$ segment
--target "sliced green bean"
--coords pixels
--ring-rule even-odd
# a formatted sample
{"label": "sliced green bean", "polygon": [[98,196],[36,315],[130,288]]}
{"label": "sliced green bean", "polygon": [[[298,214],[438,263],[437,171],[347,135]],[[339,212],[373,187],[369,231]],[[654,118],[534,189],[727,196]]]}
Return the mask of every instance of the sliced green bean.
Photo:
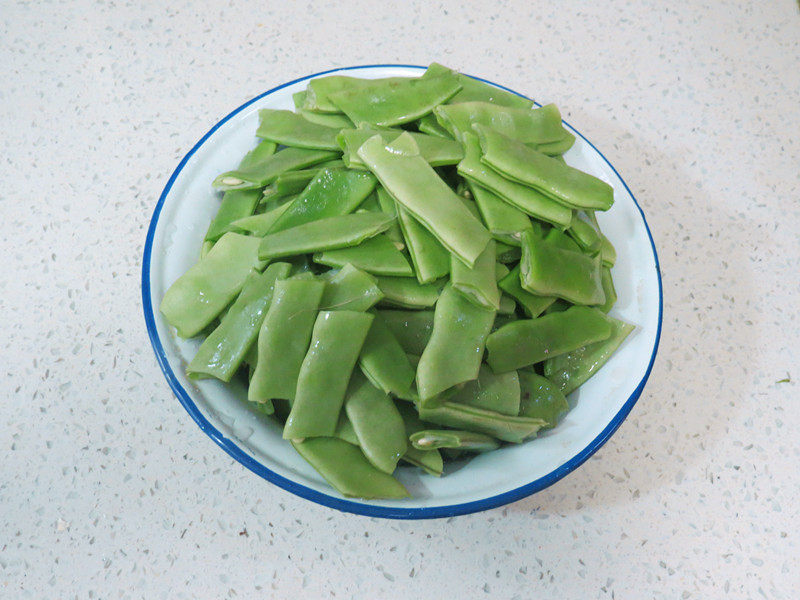
{"label": "sliced green bean", "polygon": [[433,329],[430,340],[422,353],[417,370],[417,386],[420,397],[423,401],[429,399],[454,386],[477,377],[484,350],[484,346],[495,316],[495,311],[478,306],[469,300],[449,283],[443,290],[435,307]]}
{"label": "sliced green bean", "polygon": [[604,266],[601,270],[601,281],[605,296],[605,302],[602,304],[596,307],[604,313],[608,313],[616,303],[617,299],[617,295],[610,269]]}
{"label": "sliced green bean", "polygon": [[350,265],[345,265],[340,271],[330,271],[322,276],[327,282],[320,305],[321,310],[366,311],[379,302],[384,297],[374,277]]}
{"label": "sliced green bean", "polygon": [[516,371],[510,371],[506,373],[496,374],[487,365],[481,364],[477,379],[467,382],[452,395],[448,401],[496,412],[504,415],[517,416],[520,410],[520,380]]}
{"label": "sliced green bean", "polygon": [[434,430],[430,429],[417,432],[411,435],[409,439],[414,448],[422,450],[447,448],[473,452],[485,452],[497,449],[500,445],[497,439],[487,435],[468,431],[450,430]]}
{"label": "sliced green bean", "polygon": [[399,225],[404,238],[414,267],[417,280],[422,284],[430,283],[447,275],[450,271],[450,254],[425,227],[420,224],[406,209],[396,204]]}
{"label": "sliced green bean", "polygon": [[[557,229],[553,228],[543,237],[544,241],[553,246],[555,246],[561,249],[575,252],[582,253],[580,246],[567,234]],[[539,239],[534,236],[532,239]]]}
{"label": "sliced green bean", "polygon": [[378,277],[377,282],[384,295],[383,304],[402,308],[419,309],[433,307],[438,299],[442,286],[439,282],[432,284],[420,284],[416,279],[401,277]]}
{"label": "sliced green bean", "polygon": [[439,425],[487,434],[501,440],[515,443],[519,443],[534,435],[547,424],[544,420],[537,418],[504,415],[491,411],[448,401],[439,401],[419,406],[420,419]]}
{"label": "sliced green bean", "polygon": [[486,343],[488,354],[487,361],[495,373],[503,373],[524,367],[569,352],[586,345],[606,339],[611,335],[612,330],[604,314],[597,309],[580,306],[574,306],[562,312],[548,314],[536,319],[520,320],[509,324],[491,334]]}
{"label": "sliced green bean", "polygon": [[289,195],[301,193],[311,181],[325,169],[332,169],[344,167],[344,162],[340,160],[333,160],[324,162],[307,169],[286,172],[279,175],[270,186],[265,189],[264,194],[270,194],[272,198],[284,197]]}
{"label": "sliced green bean", "polygon": [[525,417],[540,418],[548,423],[543,429],[553,428],[569,410],[569,406],[563,394],[552,382],[528,369],[518,371],[521,390],[521,401],[519,415]]}
{"label": "sliced green bean", "polygon": [[354,428],[345,411],[341,411],[335,432],[333,437],[340,439],[356,446],[359,446],[359,440]]}
{"label": "sliced green bean", "polygon": [[410,363],[402,346],[384,321],[381,315],[377,313],[362,348],[359,360],[360,369],[372,383],[376,387],[385,392],[406,399],[411,396],[410,389],[415,377],[415,371]]}
{"label": "sliced green bean", "polygon": [[551,381],[566,395],[572,392],[584,383],[600,369],[634,329],[634,326],[619,320],[606,316],[612,328],[612,333],[606,340],[585,346],[557,357],[547,360],[544,365],[544,374]]}
{"label": "sliced green bean", "polygon": [[422,133],[443,138],[444,139],[452,139],[452,137],[446,129],[441,126],[433,113],[430,113],[420,118],[417,122],[418,130]]}
{"label": "sliced green bean", "polygon": [[[413,138],[419,149],[420,155],[433,167],[457,164],[464,157],[463,146],[457,141],[429,135],[411,132],[405,132]],[[367,168],[357,154],[357,150],[366,140],[375,135],[380,135],[385,143],[391,143],[405,131],[398,129],[373,129],[364,127],[355,129],[342,129],[337,139],[341,148],[344,152],[344,160],[348,167],[354,168],[356,167]]]}
{"label": "sliced green bean", "polygon": [[[403,254],[386,235],[378,235],[352,247],[327,251],[314,255],[314,261],[319,264],[335,267],[342,267],[346,264],[351,264],[355,267],[372,274],[385,276],[405,278],[414,278],[414,272],[408,260]],[[416,283],[416,279],[410,280]]]}
{"label": "sliced green bean", "polygon": [[435,236],[439,242],[471,268],[492,237],[478,219],[471,214],[458,197],[425,161],[419,154],[411,135],[403,134],[388,147],[379,136],[373,136],[359,148],[358,154],[370,170],[376,175],[383,186],[399,204],[407,210]]}
{"label": "sliced green bean", "polygon": [[499,309],[500,297],[496,279],[496,253],[494,240],[490,240],[484,251],[477,259],[471,269],[460,260],[454,257],[451,260],[451,280],[452,286],[467,297],[472,302],[482,307],[495,310]]}
{"label": "sliced green bean", "polygon": [[[419,450],[409,444],[402,460],[420,468],[429,474],[438,477],[442,476],[443,468],[443,461],[440,452],[436,449]],[[397,407],[404,421],[406,436],[408,437],[417,432],[429,428],[419,418],[416,410],[412,405],[406,404],[399,404]]]}
{"label": "sliced green bean", "polygon": [[449,74],[437,77],[409,79],[404,81],[371,80],[354,88],[328,94],[328,99],[350,118],[357,125],[364,123],[381,126],[394,126],[413,121],[429,113],[439,104],[453,96],[461,87],[456,77]]}
{"label": "sliced green bean", "polygon": [[492,235],[495,239],[514,246],[520,246],[522,231],[531,227],[531,221],[526,214],[509,203],[504,201],[492,192],[485,188],[473,182],[469,182],[469,188],[474,198],[483,220]]}
{"label": "sliced green bean", "polygon": [[223,235],[206,256],[193,266],[172,284],[165,294],[160,305],[160,310],[168,322],[177,329],[179,337],[188,338],[197,335],[217,317],[239,293],[252,268],[262,270],[265,264],[258,259],[259,239],[230,232]]}
{"label": "sliced green bean", "polygon": [[274,224],[289,207],[291,203],[287,202],[279,205],[263,213],[242,218],[232,222],[231,226],[236,229],[247,232],[257,237],[262,237],[267,234]]}
{"label": "sliced green bean", "polygon": [[307,90],[302,90],[304,91],[297,92],[292,95],[293,104],[296,109],[301,109],[304,105],[307,95]]}
{"label": "sliced green bean", "polygon": [[598,233],[601,239],[600,248],[600,254],[604,267],[613,267],[616,261],[616,251],[613,245],[607,237],[602,232],[599,225],[594,211],[588,211],[587,214],[595,229]]}
{"label": "sliced green bean", "polygon": [[374,190],[376,181],[369,173],[344,169],[325,169],[318,173],[298,197],[294,199],[289,207],[274,224],[270,233],[274,233],[330,217],[346,215],[354,211]]}
{"label": "sliced green bean", "polygon": [[308,253],[320,252],[358,245],[364,241],[386,230],[394,219],[390,216],[383,213],[371,213],[365,212],[325,218],[270,234],[261,239],[258,255],[263,260]]}
{"label": "sliced green bean", "polygon": [[467,75],[453,71],[447,67],[438,63],[432,63],[421,77],[439,76],[448,73],[454,73],[463,88],[447,102],[451,104],[470,102],[488,102],[496,105],[524,109],[531,109],[534,104],[532,100],[489,84]]}
{"label": "sliced green bean", "polygon": [[205,241],[215,242],[232,228],[232,223],[239,219],[248,217],[252,215],[261,197],[261,189],[250,189],[246,190],[235,190],[229,191],[224,194],[217,214],[211,222],[205,237]]}
{"label": "sliced green bean", "polygon": [[346,76],[329,76],[315,79],[310,82],[307,88],[303,108],[314,112],[331,113],[338,113],[343,112],[328,99],[331,94],[366,86],[376,81],[383,82],[387,85],[402,84],[412,79],[407,77],[394,77],[371,80]]}
{"label": "sliced green bean", "polygon": [[[386,191],[381,186],[377,186],[375,193],[381,212],[397,217],[398,216],[396,203]],[[405,240],[402,232],[400,228],[399,217],[398,221],[392,224],[385,234],[389,237],[399,250],[403,250],[406,246]]]}
{"label": "sliced green bean", "polygon": [[394,403],[384,392],[374,386],[364,377],[354,375],[349,387],[344,406],[347,415],[358,437],[359,445],[367,459],[378,469],[389,474],[393,473],[400,459],[405,453],[408,445],[403,420]]}
{"label": "sliced green bean", "polygon": [[522,237],[521,284],[523,288],[538,295],[560,297],[575,304],[594,305],[604,304],[605,300],[600,271],[601,261],[599,256],[592,258],[577,252],[561,249],[543,240],[535,240],[530,232],[525,232]]}
{"label": "sliced green bean", "polygon": [[330,114],[315,112],[303,108],[299,108],[297,112],[304,118],[310,122],[339,130],[346,128],[352,128],[355,126],[350,119],[344,114]]}
{"label": "sliced green bean", "polygon": [[325,287],[325,282],[316,280],[294,278],[276,282],[272,300],[258,335],[258,356],[255,370],[251,378],[248,390],[248,400],[255,402],[264,402],[277,398],[290,400],[294,399],[300,368],[308,349],[318,309]]}
{"label": "sliced green bean", "polygon": [[359,210],[364,211],[364,210],[374,212],[382,212],[381,207],[377,199],[377,194],[374,190],[362,203],[359,207]]}
{"label": "sliced green bean", "polygon": [[574,239],[585,254],[594,255],[599,253],[602,243],[599,233],[595,230],[591,224],[580,218],[576,212],[573,217],[572,223],[570,227],[567,231],[570,236]]}
{"label": "sliced green bean", "polygon": [[325,150],[340,150],[336,140],[338,129],[329,127],[312,122],[306,119],[301,115],[288,110],[260,109],[259,114],[259,126],[255,134],[261,138],[290,147]]}
{"label": "sliced green bean", "polygon": [[500,300],[497,312],[498,315],[514,315],[516,312],[516,304],[515,300],[511,297],[504,294],[500,296]]}
{"label": "sliced green bean", "polygon": [[226,172],[218,176],[212,184],[214,188],[225,191],[237,189],[246,189],[261,188],[271,183],[282,173],[302,169],[320,163],[338,158],[339,152],[323,150],[315,150],[296,148],[286,148],[249,165],[238,169]]}
{"label": "sliced green bean", "polygon": [[333,435],[351,375],[374,317],[368,313],[349,311],[323,311],[318,314],[314,325],[309,349],[301,365],[294,401],[283,431],[283,439],[296,439],[309,437]]}
{"label": "sliced green bean", "polygon": [[359,448],[340,439],[329,437],[319,437],[298,442],[293,440],[292,445],[303,458],[331,485],[345,496],[369,499],[398,499],[408,497],[409,493],[403,485],[392,476],[377,469],[370,463]]}
{"label": "sliced green bean", "polygon": [[608,183],[554,159],[492,129],[477,124],[472,127],[477,132],[483,153],[481,161],[505,176],[524,184],[531,186],[549,198],[570,208],[598,210],[608,210],[614,202],[614,190]]}
{"label": "sliced green bean", "polygon": [[458,174],[470,181],[476,183],[489,190],[508,203],[527,214],[562,228],[568,227],[572,219],[572,210],[529,187],[509,180],[486,165],[481,160],[481,149],[479,140],[474,134],[464,133],[463,140],[465,148],[465,158],[457,165]]}
{"label": "sliced green bean", "polygon": [[378,310],[378,312],[387,326],[392,332],[406,353],[420,356],[424,351],[430,341],[434,325],[434,311],[427,311]]}
{"label": "sliced green bean", "polygon": [[556,299],[556,297],[535,295],[522,288],[520,281],[520,268],[518,264],[504,277],[498,283],[498,287],[517,301],[523,309],[529,318],[535,318],[545,311]]}
{"label": "sliced green bean", "polygon": [[519,246],[512,246],[498,241],[496,244],[496,249],[497,261],[500,263],[511,263],[518,262],[521,257],[521,250]]}
{"label": "sliced green bean", "polygon": [[291,266],[286,263],[273,263],[262,273],[252,269],[245,282],[239,295],[217,328],[203,341],[194,357],[187,367],[187,373],[191,376],[211,376],[227,383],[242,363],[247,352],[255,341],[273,295],[273,290],[276,280],[288,275]]}

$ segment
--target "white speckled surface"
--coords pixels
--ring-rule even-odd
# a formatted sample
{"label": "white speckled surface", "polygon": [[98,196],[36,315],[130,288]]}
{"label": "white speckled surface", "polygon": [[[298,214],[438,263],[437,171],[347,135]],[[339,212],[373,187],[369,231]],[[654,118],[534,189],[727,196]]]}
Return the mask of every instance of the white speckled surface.
{"label": "white speckled surface", "polygon": [[[794,0],[704,2],[498,2],[490,11],[475,2],[418,3],[392,15],[372,3],[221,3],[208,3],[0,2],[0,210],[2,216],[0,297],[5,345],[0,393],[0,590],[2,598],[455,597],[478,598],[796,598],[800,585],[799,505],[800,295],[800,10]],[[197,428],[174,398],[156,364],[144,328],[140,303],[140,255],[155,199],[180,158],[215,121],[255,94],[299,75],[341,65],[383,62],[426,63],[434,59],[559,104],[567,120],[593,140],[623,175],[645,210],[657,244],[664,278],[665,316],[660,355],[643,397],[613,439],[578,471],[537,496],[484,514],[426,522],[379,521],[331,512],[270,486],[227,457]]]}

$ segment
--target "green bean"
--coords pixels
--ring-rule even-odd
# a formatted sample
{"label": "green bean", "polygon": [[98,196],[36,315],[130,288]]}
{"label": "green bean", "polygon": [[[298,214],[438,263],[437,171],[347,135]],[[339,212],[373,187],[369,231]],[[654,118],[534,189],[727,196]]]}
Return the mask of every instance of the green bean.
{"label": "green bean", "polygon": [[477,124],[473,126],[478,135],[483,153],[481,161],[510,179],[531,186],[549,198],[569,208],[607,210],[612,206],[614,199],[614,190],[608,183],[543,154],[490,128]]}
{"label": "green bean", "polygon": [[187,373],[191,376],[209,376],[228,382],[239,367],[256,338],[272,298],[275,281],[287,275],[291,266],[286,263],[272,263],[262,274],[253,269],[248,276],[238,297],[226,314],[217,328],[203,341],[194,357],[187,367]]}
{"label": "green bean", "polygon": [[328,99],[330,95],[341,91],[350,90],[369,85],[376,81],[384,82],[385,85],[402,84],[412,79],[407,77],[393,77],[374,80],[370,80],[346,76],[327,76],[310,81],[307,89],[303,108],[314,112],[329,113],[338,113],[343,112]]}
{"label": "green bean", "polygon": [[[409,444],[402,460],[420,468],[429,474],[438,477],[442,475],[443,469],[443,461],[440,452],[436,449],[429,449],[423,450],[417,449]],[[420,419],[415,408],[408,404],[399,404],[397,407],[404,421],[406,438],[417,432],[428,428]]]}
{"label": "green bean", "polygon": [[519,443],[534,435],[547,424],[544,420],[537,418],[504,415],[496,412],[444,400],[420,405],[419,410],[420,418],[434,424],[486,434],[501,440],[515,443]]}
{"label": "green bean", "polygon": [[382,498],[397,499],[408,497],[408,492],[404,486],[392,476],[381,471],[373,466],[358,447],[336,438],[320,437],[292,443],[297,452],[317,470],[327,482],[345,496],[372,499]]}
{"label": "green bean", "polygon": [[439,122],[455,139],[462,140],[464,132],[472,132],[474,124],[481,124],[523,144],[531,144],[538,149],[544,144],[560,141],[568,135],[561,124],[561,116],[557,108],[552,104],[534,110],[503,107],[484,102],[465,102],[465,103],[442,105],[435,108],[434,113]]}
{"label": "green bean", "polygon": [[281,198],[302,192],[311,181],[325,169],[337,169],[344,166],[344,162],[340,160],[333,160],[324,162],[307,169],[289,171],[281,174],[275,179],[273,183],[264,190],[264,194],[271,198]]}
{"label": "green bean", "polygon": [[345,411],[358,437],[359,445],[367,459],[378,469],[389,474],[393,473],[399,460],[405,453],[408,445],[403,420],[394,403],[384,392],[376,388],[365,378],[354,374],[344,405]]}
{"label": "green bean", "polygon": [[562,228],[568,227],[572,219],[572,210],[534,190],[529,187],[510,180],[501,175],[483,163],[481,159],[481,150],[479,139],[471,133],[464,133],[463,140],[465,148],[465,158],[457,165],[458,174],[470,181],[476,183],[489,190],[516,208],[527,214]]}
{"label": "green bean", "polygon": [[335,432],[333,437],[340,439],[356,446],[360,446],[357,434],[345,411],[341,411]]}
{"label": "green bean", "polygon": [[470,452],[485,452],[497,449],[500,445],[496,439],[487,435],[468,431],[450,430],[433,430],[429,429],[417,432],[411,435],[409,439],[414,448],[422,450],[446,448],[457,449]]}
{"label": "green bean", "polygon": [[492,411],[505,415],[516,416],[520,410],[520,380],[516,371],[510,371],[506,373],[496,374],[486,365],[482,363],[477,379],[467,382],[454,393],[448,400],[452,402]]}
{"label": "green bean", "polygon": [[299,108],[297,112],[305,119],[313,123],[314,123],[339,130],[346,128],[352,128],[355,126],[350,119],[343,114],[330,114],[315,112],[303,108]]}
{"label": "green bean", "polygon": [[363,345],[359,359],[360,369],[373,385],[386,393],[407,399],[411,396],[410,389],[415,377],[415,371],[408,359],[402,346],[384,321],[381,315],[377,314],[373,320],[371,328]]}
{"label": "green bean", "polygon": [[432,111],[435,106],[453,96],[461,88],[457,78],[451,75],[444,75],[439,77],[409,79],[404,81],[373,80],[352,88],[328,94],[328,99],[350,118],[356,125],[365,124],[383,126],[395,126],[415,120]]}
{"label": "green bean", "polygon": [[361,204],[358,209],[360,211],[379,212],[383,212],[379,203],[377,199],[377,194],[374,190]]}
{"label": "green bean", "polygon": [[261,239],[257,255],[263,260],[294,255],[332,250],[356,245],[386,230],[394,219],[383,213],[357,213],[325,218],[270,234]]}
{"label": "green bean", "polygon": [[223,196],[218,212],[210,224],[205,237],[205,241],[215,242],[226,233],[231,230],[232,223],[241,218],[250,217],[253,213],[261,197],[261,189],[249,189],[247,190],[234,190],[226,192]]}
{"label": "green bean", "polygon": [[447,102],[451,104],[470,102],[488,102],[501,106],[524,109],[532,109],[533,101],[529,99],[507,91],[464,74],[458,73],[441,64],[433,62],[421,77],[440,76],[447,73],[454,73],[463,88]]}
{"label": "green bean", "polygon": [[231,226],[238,230],[247,232],[257,237],[262,237],[266,235],[275,222],[289,207],[292,203],[288,202],[277,206],[263,213],[242,218],[232,222]]}
{"label": "green bean", "polygon": [[257,137],[290,147],[325,150],[340,150],[336,140],[338,129],[314,123],[306,119],[301,115],[288,110],[260,109],[259,114],[259,126],[256,132]]}
{"label": "green bean", "polygon": [[297,148],[286,148],[249,165],[245,167],[223,173],[214,180],[213,187],[224,191],[238,189],[246,189],[261,188],[273,182],[281,173],[301,169],[316,164],[338,158],[339,153],[325,150],[313,150]]}
{"label": "green bean", "polygon": [[296,109],[301,109],[304,105],[307,95],[307,90],[302,90],[304,91],[297,92],[292,95],[293,104]]}
{"label": "green bean", "polygon": [[[557,229],[553,228],[543,237],[544,241],[551,245],[564,250],[574,251],[572,252],[582,253],[582,250],[575,240],[565,233]],[[535,237],[531,239],[539,239]]]}
{"label": "green bean", "polygon": [[216,318],[230,303],[240,291],[251,269],[262,270],[265,264],[257,258],[259,239],[233,233],[225,233],[204,258],[203,258],[173,283],[164,295],[160,306],[160,310],[168,322],[177,329],[178,335],[184,338],[192,337],[198,334]]}
{"label": "green bean", "polygon": [[600,254],[602,261],[604,267],[613,267],[616,261],[616,251],[613,245],[607,237],[602,232],[599,225],[594,211],[588,211],[587,214],[594,227],[597,231],[600,237]]}
{"label": "green bean", "polygon": [[552,383],[548,379],[528,370],[520,370],[518,374],[521,388],[521,400],[519,416],[539,418],[547,422],[543,429],[554,428],[568,410],[569,406],[563,393]]}
{"label": "green bean", "polygon": [[572,223],[567,232],[578,245],[583,253],[590,255],[594,255],[599,253],[602,244],[600,236],[591,224],[580,218],[576,212],[573,217]]}
{"label": "green bean", "polygon": [[322,276],[327,282],[320,304],[321,310],[336,310],[359,311],[364,312],[379,302],[384,297],[374,277],[350,265],[345,265],[340,271],[330,271]]}
{"label": "green bean", "polygon": [[274,224],[269,233],[274,233],[330,217],[346,215],[354,211],[373,191],[376,183],[375,178],[366,172],[343,169],[325,169],[318,173],[298,197],[294,199],[289,207]]}
{"label": "green bean", "polygon": [[495,239],[514,246],[520,246],[521,232],[531,227],[531,221],[525,213],[504,201],[492,192],[473,182],[469,182],[469,188],[474,198],[483,220],[492,235]]}
{"label": "green bean", "polygon": [[616,303],[617,299],[617,295],[610,269],[605,266],[601,268],[601,282],[604,292],[606,302],[596,307],[604,313],[608,313]]}
{"label": "green bean", "polygon": [[461,202],[459,198],[424,160],[419,154],[411,135],[403,134],[388,147],[378,135],[366,141],[358,150],[358,154],[392,197],[426,227],[437,239],[444,246],[470,267],[474,266],[475,261],[491,239],[489,233]]}
{"label": "green bean", "polygon": [[512,246],[498,241],[496,244],[496,249],[497,261],[500,263],[514,263],[519,261],[521,257],[521,250],[519,246]]}
{"label": "green bean", "polygon": [[292,439],[333,435],[344,399],[348,383],[373,319],[371,314],[352,311],[323,311],[318,314],[314,325],[309,349],[301,365],[294,401],[283,431],[283,439]]}
{"label": "green bean", "polygon": [[[405,132],[413,138],[417,145],[421,156],[432,166],[456,165],[464,156],[462,145],[457,141],[429,135],[411,132]],[[405,131],[398,129],[372,129],[364,127],[356,129],[343,129],[337,138],[339,144],[344,153],[343,159],[349,168],[357,167],[366,168],[363,162],[357,154],[357,150],[368,138],[378,135],[387,143],[391,143]]]}
{"label": "green bean", "polygon": [[529,318],[534,318],[538,316],[548,308],[556,299],[555,297],[535,295],[522,288],[520,281],[520,268],[518,264],[504,277],[498,283],[498,287],[516,300],[523,309]]}
{"label": "green bean", "polygon": [[437,240],[432,234],[415,219],[411,215],[406,209],[396,204],[396,209],[398,217],[398,222],[414,267],[417,280],[422,284],[430,283],[447,275],[450,270],[450,254]]}
{"label": "green bean", "polygon": [[516,303],[514,299],[510,296],[503,294],[502,293],[499,303],[497,311],[497,315],[514,315],[516,312]]}
{"label": "green bean", "polygon": [[500,297],[496,279],[496,253],[494,240],[490,240],[484,251],[477,259],[471,269],[454,256],[451,260],[451,280],[452,286],[467,297],[472,302],[482,307],[495,310],[499,309]]}
{"label": "green bean", "polygon": [[633,330],[634,326],[619,320],[606,316],[612,329],[612,333],[607,339],[588,345],[554,358],[547,360],[544,365],[544,374],[551,381],[566,395],[572,392],[584,383],[600,369]]}
{"label": "green bean", "polygon": [[418,130],[422,133],[450,140],[452,137],[446,129],[439,124],[434,114],[430,113],[420,118],[417,122]]}
{"label": "green bean", "polygon": [[534,319],[516,321],[505,326],[490,335],[486,343],[488,354],[487,361],[495,373],[502,373],[521,368],[569,352],[586,345],[606,339],[612,334],[611,328],[605,316],[597,309],[579,306],[574,306],[563,312],[553,313]]}
{"label": "green bean", "polygon": [[403,308],[428,308],[434,306],[439,296],[442,285],[438,282],[433,284],[419,284],[416,279],[401,277],[378,277],[378,285],[384,295],[382,304]]}
{"label": "green bean", "polygon": [[448,283],[443,290],[435,307],[433,329],[430,340],[422,353],[417,370],[417,386],[420,397],[423,401],[431,398],[451,387],[477,377],[484,350],[484,346],[495,316],[495,311],[474,304]]}
{"label": "green bean", "polygon": [[[397,207],[395,202],[388,193],[381,186],[377,186],[375,193],[381,212],[397,217]],[[393,223],[389,228],[386,233],[399,250],[403,250],[406,246],[405,240],[402,232],[398,221]]]}
{"label": "green bean", "polygon": [[595,305],[605,303],[605,298],[600,273],[601,260],[599,256],[591,258],[580,253],[561,249],[545,241],[536,240],[526,231],[522,236],[521,283],[522,287],[531,293],[562,298],[576,304]]}
{"label": "green bean", "polygon": [[255,402],[264,402],[278,398],[290,400],[294,399],[300,368],[308,348],[319,305],[326,285],[323,281],[294,278],[276,282],[272,300],[259,332],[257,347],[258,351],[256,367],[251,378],[248,390],[248,400]]}
{"label": "green bean", "polygon": [[[351,264],[355,267],[372,274],[377,275],[405,278],[414,278],[414,272],[407,259],[386,235],[378,235],[363,242],[356,246],[335,250],[324,251],[314,255],[314,261],[319,264],[335,267],[342,267],[346,264]],[[416,282],[415,278],[410,280]]]}
{"label": "green bean", "polygon": [[434,324],[434,311],[419,311],[379,310],[378,313],[406,352],[418,356],[422,354],[427,346],[432,335]]}

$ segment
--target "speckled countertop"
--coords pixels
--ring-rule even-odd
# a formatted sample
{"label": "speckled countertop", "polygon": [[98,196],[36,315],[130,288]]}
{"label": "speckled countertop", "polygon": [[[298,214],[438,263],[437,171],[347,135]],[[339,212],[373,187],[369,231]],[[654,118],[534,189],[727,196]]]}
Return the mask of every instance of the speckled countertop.
{"label": "speckled countertop", "polygon": [[[0,0],[0,309],[4,342],[0,392],[0,597],[7,598],[680,598],[797,598],[800,593],[800,444],[800,110],[800,10],[795,0],[495,2],[394,3],[390,12],[374,3],[10,2]],[[159,193],[180,158],[213,123],[242,102],[286,79],[337,66],[383,62],[427,63],[433,59],[560,104],[566,118],[599,146],[625,178],[647,214],[661,258],[666,311],[661,349],[648,386],[627,421],[605,447],[578,471],[543,492],[506,507],[471,516],[423,522],[380,521],[333,512],[272,487],[233,461],[197,428],[171,393],[156,364],[144,327],[140,302],[140,260],[147,225]]]}

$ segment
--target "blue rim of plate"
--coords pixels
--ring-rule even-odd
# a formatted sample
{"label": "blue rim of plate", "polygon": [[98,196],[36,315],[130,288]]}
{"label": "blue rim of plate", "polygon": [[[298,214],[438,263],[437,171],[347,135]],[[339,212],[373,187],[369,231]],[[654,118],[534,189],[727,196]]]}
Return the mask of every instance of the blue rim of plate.
{"label": "blue rim of plate", "polygon": [[[540,478],[512,490],[483,499],[464,503],[434,507],[408,508],[367,504],[319,492],[275,473],[246,453],[211,424],[198,408],[185,388],[181,385],[170,366],[156,327],[150,287],[150,270],[153,240],[163,205],[176,179],[188,161],[210,136],[235,115],[257,101],[287,86],[330,73],[360,69],[398,67],[425,70],[424,66],[400,64],[376,64],[332,69],[309,75],[284,83],[265,92],[246,102],[231,112],[210,129],[183,158],[169,179],[156,205],[148,230],[143,254],[142,277],[142,291],[144,315],[148,334],[159,364],[170,386],[180,402],[200,428],[216,443],[233,458],[259,476],[291,493],[316,503],[345,512],[373,517],[397,519],[422,519],[450,517],[477,512],[498,507],[521,499],[544,489],[571,473],[597,451],[613,434],[625,419],[640,396],[652,370],[660,341],[663,313],[663,291],[659,262],[654,242],[644,214],[631,190],[614,167],[595,145],[564,120],[564,125],[596,151],[621,181],[639,211],[650,241],[658,280],[659,302],[657,331],[650,361],[642,379],[628,399],[603,431],[580,452],[563,465]],[[523,97],[527,97],[506,87],[482,78],[471,76],[475,79]]]}

